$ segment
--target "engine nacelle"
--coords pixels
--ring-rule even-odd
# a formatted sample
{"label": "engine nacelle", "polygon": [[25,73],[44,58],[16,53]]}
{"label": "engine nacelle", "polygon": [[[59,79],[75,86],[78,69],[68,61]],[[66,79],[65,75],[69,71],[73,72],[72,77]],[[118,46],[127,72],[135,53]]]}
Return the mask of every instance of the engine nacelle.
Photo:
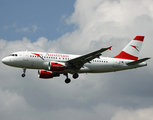
{"label": "engine nacelle", "polygon": [[49,62],[48,70],[49,69],[51,71],[61,71],[65,70],[65,66],[66,68],[65,63],[59,62]]}
{"label": "engine nacelle", "polygon": [[42,70],[38,70],[38,77],[40,78],[49,79],[47,78],[59,77],[60,75],[59,74],[55,74],[49,71]]}

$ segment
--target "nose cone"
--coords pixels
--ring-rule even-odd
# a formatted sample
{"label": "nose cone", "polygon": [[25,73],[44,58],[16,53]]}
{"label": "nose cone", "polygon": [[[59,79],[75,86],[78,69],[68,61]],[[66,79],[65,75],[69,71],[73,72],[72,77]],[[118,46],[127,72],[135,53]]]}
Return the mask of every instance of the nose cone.
{"label": "nose cone", "polygon": [[6,58],[4,58],[0,61],[3,61],[1,62],[7,65],[9,62],[8,58],[4,57]]}

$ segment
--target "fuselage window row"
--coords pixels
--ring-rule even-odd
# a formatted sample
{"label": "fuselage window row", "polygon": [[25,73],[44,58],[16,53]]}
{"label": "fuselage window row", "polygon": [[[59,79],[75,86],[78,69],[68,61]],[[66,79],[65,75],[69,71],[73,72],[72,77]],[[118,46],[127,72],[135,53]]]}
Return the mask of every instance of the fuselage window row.
{"label": "fuselage window row", "polygon": [[[61,57],[57,58],[58,57],[47,57],[43,56],[42,58],[55,59],[62,59]],[[92,62],[97,62],[108,63],[108,61],[95,60],[92,60]],[[71,60],[71,58],[63,58],[64,61],[65,60]],[[17,54],[12,54],[9,56],[17,56]],[[36,56],[30,55],[30,57],[38,57],[40,56]]]}

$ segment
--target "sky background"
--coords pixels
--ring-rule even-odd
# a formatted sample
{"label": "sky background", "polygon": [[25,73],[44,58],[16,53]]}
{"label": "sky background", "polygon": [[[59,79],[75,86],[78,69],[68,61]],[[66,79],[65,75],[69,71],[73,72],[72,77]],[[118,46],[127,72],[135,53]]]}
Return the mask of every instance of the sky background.
{"label": "sky background", "polygon": [[24,37],[26,37],[32,40],[32,41],[36,41],[40,36],[48,37],[46,38],[53,40],[58,38],[67,32],[68,32],[73,30],[73,26],[69,25],[71,26],[66,25],[65,18],[66,18],[72,14],[74,10],[74,6],[75,0],[70,0],[64,1],[58,0],[54,1],[46,0],[45,1],[41,0],[26,0],[20,1],[21,0],[16,0],[10,1],[12,0],[8,0],[4,1],[1,1],[0,8],[0,14],[1,18],[0,27],[0,33],[1,38],[9,40],[20,39]]}
{"label": "sky background", "polygon": [[[113,46],[112,50],[104,52],[102,56],[106,56],[112,57],[116,55],[137,35],[144,35],[145,39],[140,54],[140,58],[147,57],[153,58],[152,50],[153,36],[153,0],[79,0],[51,1],[47,0],[43,1],[39,0],[27,0],[25,1],[13,0],[0,1],[0,59],[8,55],[12,52],[26,50],[33,51],[40,51],[66,53],[77,54],[84,54],[104,47]],[[10,67],[0,63],[0,120],[36,120],[42,120],[54,119],[59,120],[63,119],[70,120],[120,120],[153,120],[153,113],[153,61],[151,59],[147,61],[148,66],[142,68],[130,70],[111,73],[93,74],[81,74],[77,80],[73,80],[69,85],[64,84],[65,76],[60,77],[47,80],[43,80],[38,78],[37,70],[27,70],[25,79],[21,77],[22,69]],[[71,74],[69,77],[72,78]]]}

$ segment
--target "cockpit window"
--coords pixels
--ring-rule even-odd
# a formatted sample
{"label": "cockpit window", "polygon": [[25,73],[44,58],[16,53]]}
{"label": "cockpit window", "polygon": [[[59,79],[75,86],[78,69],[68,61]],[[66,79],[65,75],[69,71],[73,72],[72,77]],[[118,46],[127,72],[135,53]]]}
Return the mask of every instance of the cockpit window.
{"label": "cockpit window", "polygon": [[11,54],[8,56],[19,56],[16,54]]}

